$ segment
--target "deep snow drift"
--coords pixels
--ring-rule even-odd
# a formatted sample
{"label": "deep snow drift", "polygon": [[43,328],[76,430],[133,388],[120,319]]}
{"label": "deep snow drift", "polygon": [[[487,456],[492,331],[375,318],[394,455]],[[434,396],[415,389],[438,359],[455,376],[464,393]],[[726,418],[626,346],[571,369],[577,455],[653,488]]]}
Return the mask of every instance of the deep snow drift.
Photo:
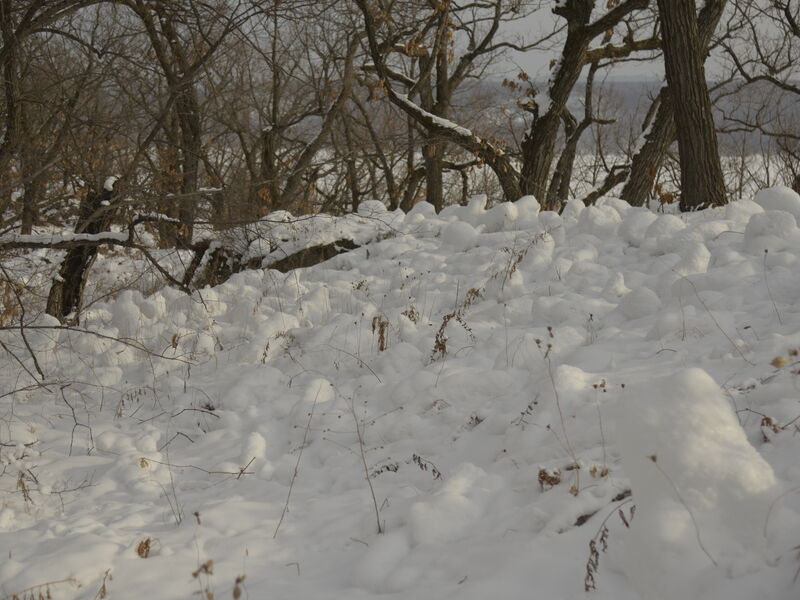
{"label": "deep snow drift", "polygon": [[[531,196],[486,210],[482,198],[437,214],[424,202],[407,215],[368,202],[347,218],[318,217],[267,228],[280,246],[295,247],[349,236],[367,245],[309,269],[282,274],[268,269],[243,272],[222,285],[187,296],[169,288],[148,296],[132,290],[90,307],[81,326],[101,335],[43,328],[26,331],[48,383],[38,388],[7,352],[0,355],[0,597],[48,582],[53,598],[112,598],[250,597],[255,598],[531,598],[786,600],[800,598],[797,547],[800,542],[800,228],[800,197],[781,187],[724,208],[683,215],[658,214],[608,198],[589,208],[570,203],[562,215],[541,212]],[[4,329],[0,338],[18,357],[26,354],[18,332]]]}

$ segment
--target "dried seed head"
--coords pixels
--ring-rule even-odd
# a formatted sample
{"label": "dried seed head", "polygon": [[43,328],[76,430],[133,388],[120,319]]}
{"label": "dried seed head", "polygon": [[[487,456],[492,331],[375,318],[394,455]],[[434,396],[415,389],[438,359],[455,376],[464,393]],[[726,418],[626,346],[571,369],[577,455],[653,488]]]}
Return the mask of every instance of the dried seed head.
{"label": "dried seed head", "polygon": [[777,356],[772,360],[770,364],[774,367],[779,369],[784,367],[791,362],[790,358],[783,356]]}

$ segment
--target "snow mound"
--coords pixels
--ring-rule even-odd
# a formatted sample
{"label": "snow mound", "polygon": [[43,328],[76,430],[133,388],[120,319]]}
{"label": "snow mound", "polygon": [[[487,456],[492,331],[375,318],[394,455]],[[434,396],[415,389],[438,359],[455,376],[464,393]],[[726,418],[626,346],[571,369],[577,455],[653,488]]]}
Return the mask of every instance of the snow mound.
{"label": "snow mound", "polygon": [[750,443],[718,385],[704,370],[693,368],[629,388],[617,411],[617,439],[625,469],[631,480],[636,512],[626,549],[626,573],[645,600],[663,600],[675,598],[726,598],[706,588],[716,569],[727,569],[731,576],[740,576],[766,567],[762,554],[766,543],[763,531],[770,507],[780,493],[773,471]]}
{"label": "snow mound", "polygon": [[485,513],[494,497],[502,488],[502,479],[497,476],[489,476],[484,470],[466,462],[458,468],[431,500],[416,503],[411,507],[408,518],[411,536],[414,544],[440,544],[462,539]]}
{"label": "snow mound", "polygon": [[623,315],[629,319],[636,319],[657,313],[661,309],[662,304],[658,296],[650,288],[642,287],[632,291],[624,296],[621,301],[619,307]]}
{"label": "snow mound", "polygon": [[758,191],[755,196],[754,202],[761,206],[765,211],[779,210],[791,213],[796,219],[800,219],[800,195],[789,187],[783,186],[776,186]]}
{"label": "snow mound", "polygon": [[748,222],[744,234],[744,244],[749,251],[755,253],[762,253],[766,251],[777,251],[782,250],[788,246],[798,234],[795,216],[788,212],[781,210],[771,210],[764,213],[753,215]]}
{"label": "snow mound", "polygon": [[447,225],[442,231],[442,239],[453,247],[457,251],[464,251],[475,245],[478,235],[477,231],[468,223],[461,221],[457,221]]}

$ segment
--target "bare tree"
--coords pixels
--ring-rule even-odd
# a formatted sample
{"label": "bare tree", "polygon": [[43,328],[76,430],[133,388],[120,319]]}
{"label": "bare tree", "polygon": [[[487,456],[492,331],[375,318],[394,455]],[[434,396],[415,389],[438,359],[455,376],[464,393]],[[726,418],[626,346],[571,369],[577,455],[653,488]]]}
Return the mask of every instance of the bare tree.
{"label": "bare tree", "polygon": [[[64,136],[67,132],[69,119],[83,89],[70,79],[76,76],[64,54],[64,45],[60,53],[52,50],[64,40],[75,40],[75,36],[63,25],[64,21],[79,10],[97,4],[103,0],[62,0],[55,2],[44,0],[24,1],[14,0],[0,0],[0,32],[2,39],[0,54],[3,82],[4,131],[0,151],[0,215],[4,214],[10,205],[12,194],[17,188],[23,187],[21,225],[23,232],[30,232],[37,215],[37,206],[42,200],[48,167],[55,159]],[[40,69],[42,56],[46,60],[54,61],[63,60],[57,70]],[[37,76],[45,90],[26,87]],[[49,96],[45,99],[41,92],[48,92]]]}
{"label": "bare tree", "polygon": [[[546,95],[531,107],[534,117],[531,127],[522,144],[521,192],[533,194],[541,199],[554,198],[558,194],[548,195],[548,186],[552,166],[556,158],[556,146],[565,108],[575,85],[584,67],[602,59],[623,58],[634,52],[654,49],[659,43],[653,34],[638,38],[635,34],[644,28],[633,20],[649,5],[649,0],[629,0],[607,2],[609,10],[593,20],[596,1],[592,0],[567,0],[559,3],[553,8],[553,12],[565,22],[566,36],[561,53],[548,83]],[[606,34],[623,22],[626,31],[620,43],[614,44],[608,36],[604,44],[590,50],[590,44],[597,38]]]}
{"label": "bare tree", "polygon": [[[492,169],[508,199],[516,199],[520,194],[518,175],[510,156],[497,144],[485,137],[457,125],[448,118],[454,93],[466,78],[481,70],[481,63],[514,44],[494,40],[501,23],[518,15],[520,3],[497,0],[481,4],[447,1],[432,4],[417,2],[388,6],[381,1],[374,5],[366,0],[355,0],[362,14],[373,68],[379,78],[378,85],[387,95],[389,100],[422,127],[425,133],[423,149],[427,199],[439,209],[442,205],[442,177],[445,141],[455,143],[474,155]],[[464,51],[456,56],[455,39],[458,34],[465,36]],[[390,62],[399,56],[400,64],[408,67],[404,73]],[[403,7],[402,15],[396,13]]]}
{"label": "bare tree", "polygon": [[224,60],[212,67],[215,93],[209,101],[212,105],[211,119],[228,138],[225,143],[237,153],[236,162],[248,183],[235,193],[247,199],[243,214],[262,216],[271,211],[286,209],[314,211],[321,207],[313,200],[318,194],[317,183],[333,165],[331,134],[347,108],[356,80],[353,66],[359,43],[347,14],[333,3],[315,3],[296,1],[278,3],[261,8],[243,25],[234,42],[227,47]]}
{"label": "bare tree", "polygon": [[800,95],[800,4],[783,0],[731,0],[736,27],[732,35],[721,44],[731,72],[738,80],[732,91],[737,102],[723,112],[723,129],[730,134],[760,138],[758,146],[764,149],[763,158],[774,158],[780,162],[780,168],[771,173],[764,162],[753,176],[755,186],[773,184],[773,175],[779,175],[786,185],[800,187],[800,111],[797,106]]}
{"label": "bare tree", "polygon": [[[621,59],[633,53],[658,48],[659,40],[652,34],[639,35],[653,16],[645,11],[649,4],[648,0],[608,1],[607,10],[593,20],[596,2],[592,0],[567,0],[556,4],[551,11],[565,24],[543,39],[550,40],[563,33],[565,37],[559,58],[553,61],[553,72],[546,86],[546,93],[532,94],[525,107],[532,117],[529,131],[520,145],[520,165],[495,141],[459,126],[442,116],[435,103],[429,111],[424,98],[414,102],[414,94],[419,93],[427,76],[432,72],[435,61],[420,62],[420,70],[413,77],[392,68],[387,57],[403,38],[401,33],[386,24],[390,14],[380,4],[373,6],[365,0],[356,0],[363,16],[371,56],[376,70],[390,100],[426,129],[428,135],[457,144],[490,167],[497,177],[506,199],[512,200],[524,193],[533,193],[547,206],[558,199],[569,179],[559,176],[552,181],[552,173],[557,154],[557,146],[562,127],[569,129],[568,138],[574,138],[560,167],[570,162],[569,157],[576,139],[583,130],[567,116],[566,105],[585,66],[600,62]],[[505,42],[494,42],[502,14],[501,2],[486,3],[485,8],[494,10],[497,16],[483,38],[477,37],[468,45],[469,51],[455,64],[470,67],[482,54],[504,48],[526,50],[545,41],[543,40],[523,47]],[[437,34],[424,49],[415,51],[426,56],[438,50],[437,41],[444,34]],[[424,31],[438,32],[441,12],[434,12]],[[444,2],[449,11],[455,11],[459,4]],[[603,39],[602,45],[592,48],[591,43],[597,38]],[[624,23],[625,33],[615,33],[614,28]],[[395,85],[405,88],[408,93],[399,93]],[[556,186],[551,194],[547,192],[551,182]]]}

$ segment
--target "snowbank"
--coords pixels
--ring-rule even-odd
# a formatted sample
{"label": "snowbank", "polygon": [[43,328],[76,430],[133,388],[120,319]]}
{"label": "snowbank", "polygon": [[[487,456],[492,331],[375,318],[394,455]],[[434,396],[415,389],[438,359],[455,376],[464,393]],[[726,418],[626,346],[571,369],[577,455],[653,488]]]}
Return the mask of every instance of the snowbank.
{"label": "snowbank", "polygon": [[[170,288],[148,295],[129,290],[90,306],[78,331],[59,330],[42,318],[25,332],[46,379],[40,383],[19,328],[0,331],[8,351],[0,355],[0,553],[0,596],[51,581],[53,598],[93,598],[107,573],[110,597],[184,598],[198,592],[226,598],[241,575],[251,598],[518,598],[533,593],[548,598],[578,598],[621,599],[791,600],[798,597],[796,545],[800,543],[798,353],[800,349],[799,200],[785,189],[771,189],[749,201],[688,215],[658,215],[608,198],[589,208],[570,202],[562,215],[542,211],[533,197],[488,208],[482,196],[437,214],[424,202],[405,215],[372,201],[348,217],[272,215],[236,240],[242,250],[271,261],[303,247],[347,238],[364,246],[313,267],[284,274],[268,269],[240,272],[222,285],[187,296]],[[135,276],[134,264],[119,255],[99,258],[93,277]]]}

